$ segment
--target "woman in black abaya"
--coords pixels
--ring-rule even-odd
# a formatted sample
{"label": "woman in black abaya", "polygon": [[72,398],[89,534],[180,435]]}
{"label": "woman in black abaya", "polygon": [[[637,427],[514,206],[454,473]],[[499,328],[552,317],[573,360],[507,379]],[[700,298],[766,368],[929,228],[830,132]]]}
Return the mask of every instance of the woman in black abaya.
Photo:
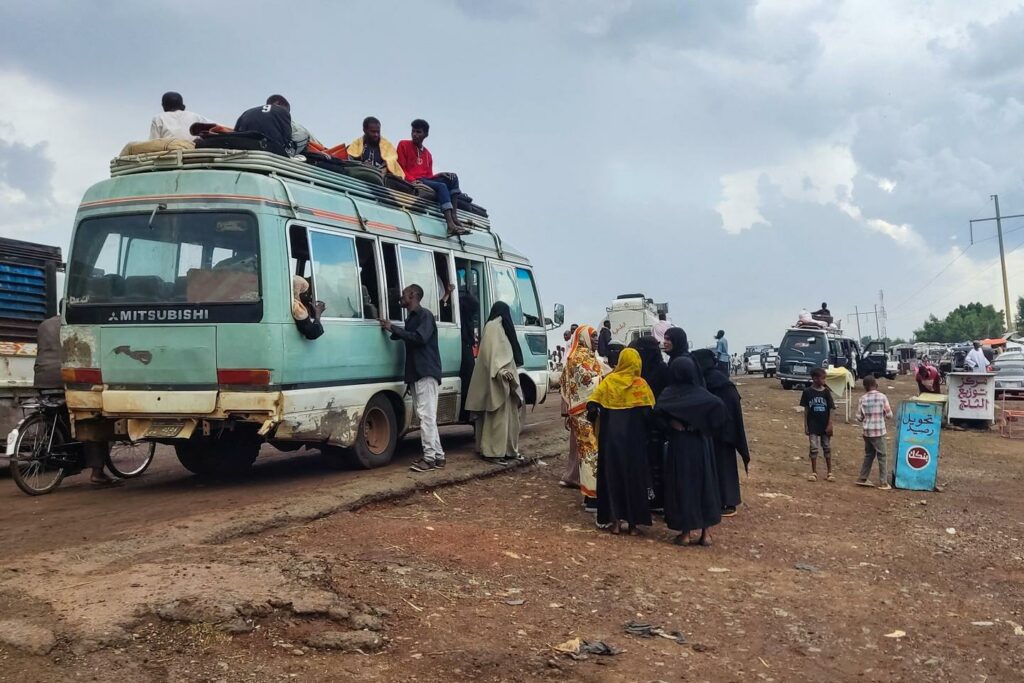
{"label": "woman in black abaya", "polygon": [[[714,439],[720,437],[727,420],[725,406],[721,400],[699,385],[700,373],[693,359],[688,356],[675,358],[669,365],[671,381],[656,402],[654,413],[664,426],[667,440],[663,469],[665,518],[667,526],[679,533],[674,542],[679,545],[711,545],[709,528],[721,522],[721,502],[715,467]],[[698,528],[701,532],[699,539],[693,542],[689,534]]]}
{"label": "woman in black abaya", "polygon": [[676,358],[689,354],[689,348],[687,335],[683,329],[677,327],[673,327],[666,330],[664,338],[663,347],[665,352],[669,357],[669,363]]}
{"label": "woman in black abaya", "polygon": [[[660,343],[652,336],[648,335],[635,340],[630,346],[636,349],[640,355],[642,365],[641,376],[647,382],[656,400],[669,382],[669,369],[664,360]],[[652,512],[659,513],[663,512],[662,458],[663,460],[665,438],[661,430],[652,424],[647,435],[647,456],[651,482],[652,495],[650,506]]]}
{"label": "woman in black abaya", "polygon": [[743,461],[746,472],[749,468],[750,456],[745,432],[740,395],[732,381],[717,368],[713,351],[709,349],[693,351],[692,356],[702,373],[706,388],[725,403],[728,420],[721,437],[715,440],[716,461],[723,516],[735,516],[737,507],[741,502],[740,487],[737,460],[737,452]]}
{"label": "woman in black abaya", "polygon": [[605,378],[593,393],[587,405],[589,419],[598,423],[597,522],[600,527],[611,525],[611,531],[617,535],[620,531],[620,523],[625,522],[630,533],[635,533],[638,525],[648,526],[652,524],[649,498],[650,486],[647,462],[646,440],[650,415],[655,399],[648,385],[641,377],[641,358],[635,349],[627,348],[622,351],[615,370]]}

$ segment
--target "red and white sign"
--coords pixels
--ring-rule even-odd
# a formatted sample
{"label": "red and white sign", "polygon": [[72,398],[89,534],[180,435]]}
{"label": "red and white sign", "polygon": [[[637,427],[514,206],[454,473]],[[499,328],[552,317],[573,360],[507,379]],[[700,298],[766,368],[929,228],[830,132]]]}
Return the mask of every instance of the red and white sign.
{"label": "red and white sign", "polygon": [[908,449],[906,456],[908,464],[915,469],[923,469],[930,463],[930,455],[927,449],[919,445],[915,445]]}

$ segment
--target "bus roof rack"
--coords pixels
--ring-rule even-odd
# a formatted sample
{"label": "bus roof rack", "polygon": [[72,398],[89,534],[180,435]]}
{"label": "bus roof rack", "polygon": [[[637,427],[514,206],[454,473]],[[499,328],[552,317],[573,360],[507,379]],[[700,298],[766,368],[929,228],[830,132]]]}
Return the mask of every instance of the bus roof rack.
{"label": "bus roof rack", "polygon": [[[197,169],[243,171],[286,178],[373,202],[395,209],[410,211],[444,220],[435,201],[390,188],[371,184],[343,174],[325,170],[306,163],[263,151],[246,151],[223,149],[203,149],[199,150],[178,150],[148,153],[114,158],[110,163],[111,178],[150,172]],[[491,233],[490,221],[487,216],[458,209],[458,220],[472,229]]]}

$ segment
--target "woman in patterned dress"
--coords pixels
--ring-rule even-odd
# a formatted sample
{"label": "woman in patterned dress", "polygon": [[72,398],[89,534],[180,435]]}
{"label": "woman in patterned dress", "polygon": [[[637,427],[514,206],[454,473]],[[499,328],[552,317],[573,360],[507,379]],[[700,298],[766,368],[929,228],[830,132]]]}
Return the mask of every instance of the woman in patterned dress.
{"label": "woman in patterned dress", "polygon": [[603,365],[595,353],[597,332],[591,327],[583,324],[576,331],[571,344],[561,379],[560,392],[567,406],[567,423],[580,463],[579,478],[581,491],[584,497],[584,508],[590,512],[596,512],[597,478],[597,440],[593,425],[586,418],[587,402],[602,379]]}

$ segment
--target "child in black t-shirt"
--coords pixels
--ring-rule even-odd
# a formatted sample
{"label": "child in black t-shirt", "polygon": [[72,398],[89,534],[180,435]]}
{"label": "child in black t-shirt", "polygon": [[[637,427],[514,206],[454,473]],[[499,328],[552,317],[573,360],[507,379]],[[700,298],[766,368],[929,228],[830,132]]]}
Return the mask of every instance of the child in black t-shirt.
{"label": "child in black t-shirt", "polygon": [[809,436],[811,473],[807,477],[809,481],[817,481],[817,459],[819,451],[823,452],[827,468],[826,481],[834,482],[835,478],[832,473],[831,446],[830,440],[833,433],[832,415],[835,405],[831,390],[825,384],[826,371],[821,368],[814,368],[811,373],[812,385],[803,391],[800,402],[805,411],[805,433]]}

